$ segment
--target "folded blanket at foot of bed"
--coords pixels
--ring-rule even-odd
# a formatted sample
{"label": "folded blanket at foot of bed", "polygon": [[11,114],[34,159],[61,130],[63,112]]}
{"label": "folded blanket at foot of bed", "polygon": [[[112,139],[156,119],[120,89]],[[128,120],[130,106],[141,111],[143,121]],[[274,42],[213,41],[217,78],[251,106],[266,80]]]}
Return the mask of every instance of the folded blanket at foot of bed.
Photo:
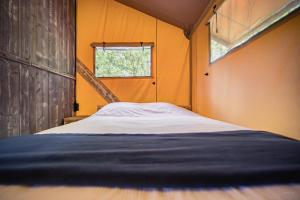
{"label": "folded blanket at foot of bed", "polygon": [[90,185],[113,186],[144,187],[196,187],[227,186],[257,184],[290,183],[300,182],[300,142],[272,134],[268,132],[243,130],[244,131],[235,131],[204,133],[156,134],[58,134],[33,135],[0,139],[0,184],[52,185]]}

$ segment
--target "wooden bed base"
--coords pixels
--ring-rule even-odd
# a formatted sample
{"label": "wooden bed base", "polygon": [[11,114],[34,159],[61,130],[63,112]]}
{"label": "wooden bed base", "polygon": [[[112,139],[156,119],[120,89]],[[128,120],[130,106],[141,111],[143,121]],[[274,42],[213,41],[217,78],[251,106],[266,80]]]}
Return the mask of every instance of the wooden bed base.
{"label": "wooden bed base", "polygon": [[126,189],[115,188],[95,187],[37,187],[15,186],[0,186],[0,199],[7,200],[41,200],[39,199],[48,200],[65,200],[69,199],[76,200],[131,200],[195,200],[230,200],[234,199],[251,200],[277,200],[281,199],[286,200],[299,200],[300,194],[300,184],[296,185],[285,185],[271,186],[249,187],[218,189],[181,190],[172,190],[168,189],[164,190],[148,190]]}

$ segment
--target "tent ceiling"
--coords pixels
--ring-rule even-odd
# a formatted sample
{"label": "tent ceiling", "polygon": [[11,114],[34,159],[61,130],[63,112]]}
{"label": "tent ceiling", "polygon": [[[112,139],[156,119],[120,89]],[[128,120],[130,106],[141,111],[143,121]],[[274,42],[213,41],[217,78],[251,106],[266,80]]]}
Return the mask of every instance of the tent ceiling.
{"label": "tent ceiling", "polygon": [[116,1],[145,13],[168,23],[174,25],[183,29],[186,31],[190,31],[197,22],[200,17],[205,10],[211,0],[116,0]]}

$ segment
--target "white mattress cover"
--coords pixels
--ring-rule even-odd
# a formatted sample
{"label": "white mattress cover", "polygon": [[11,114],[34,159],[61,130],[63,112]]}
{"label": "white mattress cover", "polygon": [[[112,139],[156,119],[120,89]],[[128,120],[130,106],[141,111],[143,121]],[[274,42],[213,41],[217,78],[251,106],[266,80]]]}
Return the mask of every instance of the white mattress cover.
{"label": "white mattress cover", "polygon": [[91,134],[155,134],[178,133],[212,132],[223,131],[246,130],[250,130],[247,128],[227,123],[201,116],[183,108],[167,103],[113,103],[106,106],[96,113],[82,120],[50,129],[37,133],[38,134],[48,134],[71,133],[76,133],[80,134],[84,133]]}

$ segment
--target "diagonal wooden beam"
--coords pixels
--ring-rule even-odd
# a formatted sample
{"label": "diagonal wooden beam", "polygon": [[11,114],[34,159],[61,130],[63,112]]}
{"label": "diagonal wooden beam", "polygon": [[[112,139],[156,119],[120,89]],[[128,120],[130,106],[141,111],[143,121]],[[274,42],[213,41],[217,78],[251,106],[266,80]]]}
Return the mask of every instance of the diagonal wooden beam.
{"label": "diagonal wooden beam", "polygon": [[114,95],[110,89],[104,85],[104,83],[98,80],[97,79],[93,73],[77,58],[76,61],[76,69],[79,74],[98,92],[108,103],[115,102],[119,102],[119,101],[118,97]]}

